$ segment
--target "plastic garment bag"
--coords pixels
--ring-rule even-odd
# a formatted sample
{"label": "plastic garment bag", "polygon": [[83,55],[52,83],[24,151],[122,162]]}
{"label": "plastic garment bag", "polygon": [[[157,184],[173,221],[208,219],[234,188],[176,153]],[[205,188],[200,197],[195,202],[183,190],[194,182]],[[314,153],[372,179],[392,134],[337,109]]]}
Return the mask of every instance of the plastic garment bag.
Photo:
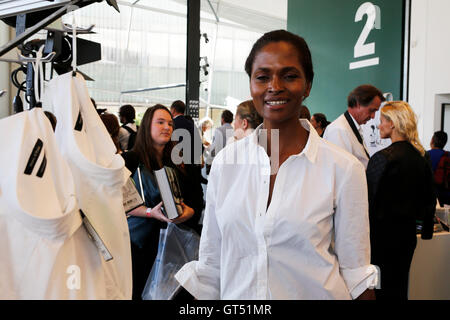
{"label": "plastic garment bag", "polygon": [[198,259],[200,237],[196,232],[189,228],[184,226],[178,226],[173,223],[169,223],[167,229],[160,229],[160,234],[158,252],[156,258],[142,294],[142,300],[171,300],[180,288],[180,286],[174,276],[181,268],[185,264],[191,261]]}

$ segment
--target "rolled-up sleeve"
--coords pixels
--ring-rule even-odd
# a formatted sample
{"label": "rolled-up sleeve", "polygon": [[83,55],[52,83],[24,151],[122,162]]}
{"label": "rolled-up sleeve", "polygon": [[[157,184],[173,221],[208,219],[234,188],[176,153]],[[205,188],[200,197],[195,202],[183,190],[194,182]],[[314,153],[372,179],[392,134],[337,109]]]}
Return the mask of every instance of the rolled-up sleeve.
{"label": "rolled-up sleeve", "polygon": [[208,181],[208,187],[206,197],[206,204],[203,224],[203,228],[200,242],[199,255],[199,260],[190,262],[184,265],[175,276],[176,280],[188,291],[196,298],[202,300],[216,300],[220,299],[220,277],[221,237],[221,233],[217,223],[215,212],[215,204],[218,169],[213,164]]}
{"label": "rolled-up sleeve", "polygon": [[357,298],[360,295],[368,288],[373,289],[378,285],[379,275],[379,271],[377,267],[370,264],[370,235],[368,211],[368,196],[367,185],[364,167],[360,162],[352,162],[348,167],[337,189],[336,207],[335,216],[335,251],[338,258],[341,274],[353,299]]}

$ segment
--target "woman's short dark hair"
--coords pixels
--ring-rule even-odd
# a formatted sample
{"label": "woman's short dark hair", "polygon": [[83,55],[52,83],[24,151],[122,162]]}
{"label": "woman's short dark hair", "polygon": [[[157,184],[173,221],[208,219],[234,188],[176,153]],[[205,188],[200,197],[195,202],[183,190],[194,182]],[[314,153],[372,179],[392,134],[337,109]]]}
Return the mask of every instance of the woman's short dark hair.
{"label": "woman's short dark hair", "polygon": [[314,76],[314,74],[311,53],[307,44],[304,38],[292,33],[285,30],[277,30],[266,33],[255,42],[246,61],[245,66],[245,70],[248,75],[251,76],[253,64],[256,56],[262,48],[270,43],[283,41],[288,43],[292,45],[297,49],[298,53],[299,61],[304,70],[307,82],[312,85]]}
{"label": "woman's short dark hair", "polygon": [[313,116],[316,122],[319,123],[320,127],[323,129],[325,129],[330,123],[327,119],[325,115],[326,114],[320,113],[314,113]]}
{"label": "woman's short dark hair", "polygon": [[120,125],[118,120],[116,116],[113,114],[105,112],[100,115],[100,117],[104,124],[113,141],[115,145],[118,150],[120,149],[119,139],[119,135]]}
{"label": "woman's short dark hair", "polygon": [[[153,146],[153,140],[151,134],[151,128],[152,122],[154,115],[157,110],[163,110],[167,112],[173,120],[172,115],[167,107],[160,104],[157,104],[152,107],[147,109],[142,119],[139,129],[137,133],[136,140],[134,147],[132,148],[133,152],[136,152],[140,160],[144,165],[147,169],[151,171],[160,169],[158,162],[156,158],[156,151]],[[174,141],[169,141],[165,146],[163,152],[163,161],[164,165],[173,165],[171,159],[171,153],[174,145]]]}
{"label": "woman's short dark hair", "polygon": [[104,112],[106,113],[101,114],[100,117],[104,124],[107,130],[112,137],[115,137],[119,135],[120,126],[119,122],[117,118],[114,114],[108,113]]}

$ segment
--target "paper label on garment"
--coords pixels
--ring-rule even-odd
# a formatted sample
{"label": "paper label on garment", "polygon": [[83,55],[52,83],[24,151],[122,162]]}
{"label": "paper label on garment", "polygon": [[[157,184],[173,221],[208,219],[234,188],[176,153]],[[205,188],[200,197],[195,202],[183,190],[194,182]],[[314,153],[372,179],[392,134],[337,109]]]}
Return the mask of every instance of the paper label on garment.
{"label": "paper label on garment", "polygon": [[34,146],[29,158],[25,169],[24,174],[31,175],[32,172],[40,155],[43,148],[43,142],[41,139],[37,139],[37,141]]}
{"label": "paper label on garment", "polygon": [[126,213],[127,213],[138,207],[142,205],[144,205],[144,203],[136,187],[132,178],[128,178],[128,179],[126,183],[122,188],[123,198],[123,204],[125,212]]}
{"label": "paper label on garment", "polygon": [[113,259],[113,257],[108,249],[102,240],[100,236],[92,225],[89,220],[81,210],[80,209],[80,213],[82,217],[83,223],[84,226],[87,231],[89,236],[94,243],[95,245],[102,255],[105,261],[109,261]]}
{"label": "paper label on garment", "polygon": [[83,120],[81,114],[81,113],[80,111],[74,128],[74,129],[78,131],[82,131],[83,124]]}

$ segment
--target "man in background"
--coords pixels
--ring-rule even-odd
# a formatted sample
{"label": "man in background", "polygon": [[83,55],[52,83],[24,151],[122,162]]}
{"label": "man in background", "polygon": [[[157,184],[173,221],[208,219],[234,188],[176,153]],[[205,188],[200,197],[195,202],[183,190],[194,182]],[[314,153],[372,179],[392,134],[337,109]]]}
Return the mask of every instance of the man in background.
{"label": "man in background", "polygon": [[[194,122],[186,118],[185,114],[186,106],[184,102],[180,100],[175,100],[172,104],[170,108],[174,121],[174,130],[179,129],[184,129],[189,132],[190,144],[190,158],[187,164],[185,160],[185,165],[192,165],[199,166],[201,165],[202,145],[202,140],[199,131],[196,127]],[[183,137],[180,135],[179,143],[183,141]]]}
{"label": "man in background", "polygon": [[207,162],[207,174],[209,174],[212,162],[214,158],[218,153],[218,152],[224,148],[228,139],[234,135],[234,130],[231,124],[234,117],[232,112],[228,110],[223,110],[221,117],[221,126],[215,129],[213,139],[211,144],[208,148],[210,152],[209,157],[206,162]]}
{"label": "man in background", "polygon": [[447,142],[448,138],[448,136],[446,132],[442,131],[436,131],[433,135],[430,144],[431,150],[427,151],[430,156],[431,164],[432,164],[433,172],[436,171],[437,166],[439,161],[444,154],[445,152],[444,148]]}
{"label": "man in background", "polygon": [[436,188],[437,193],[437,197],[441,206],[445,204],[450,204],[450,156],[449,152],[444,150],[445,145],[447,144],[448,136],[446,132],[442,131],[438,131],[434,133],[430,143],[431,149],[427,152],[430,157]]}
{"label": "man in background", "polygon": [[[184,102],[180,100],[175,100],[170,107],[170,111],[173,117],[174,125],[174,131],[181,129],[187,130],[188,134],[189,144],[184,143],[183,147],[190,146],[190,157],[186,160],[183,156],[183,164],[190,183],[189,190],[192,194],[197,194],[202,200],[204,196],[201,184],[206,182],[201,173],[202,141],[199,131],[192,120],[186,118],[185,114],[186,106]],[[200,212],[184,223],[200,234],[201,230],[200,220],[203,212]],[[183,140],[183,136],[181,135],[178,142],[180,144]],[[204,201],[201,206],[204,208]]]}
{"label": "man in background", "polygon": [[348,106],[347,111],[326,127],[323,138],[344,149],[353,155],[367,168],[370,156],[364,143],[362,130],[361,126],[371,119],[374,119],[376,113],[385,99],[381,91],[373,86],[368,84],[359,86],[352,91],[347,98]]}
{"label": "man in background", "polygon": [[135,110],[133,106],[128,104],[120,107],[119,112],[119,120],[122,125],[119,131],[119,141],[121,150],[126,151],[131,150],[134,145],[138,128],[135,123]]}

